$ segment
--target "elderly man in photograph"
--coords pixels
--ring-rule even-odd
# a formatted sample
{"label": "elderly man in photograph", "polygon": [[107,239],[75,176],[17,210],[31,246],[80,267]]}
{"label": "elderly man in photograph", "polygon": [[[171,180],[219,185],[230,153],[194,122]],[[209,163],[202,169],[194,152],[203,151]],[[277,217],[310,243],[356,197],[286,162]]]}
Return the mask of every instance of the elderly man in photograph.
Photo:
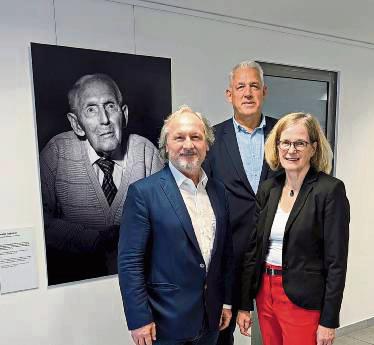
{"label": "elderly man in photograph", "polygon": [[121,224],[118,252],[118,273],[128,327],[136,345],[167,344],[215,345],[218,337],[219,331],[227,327],[231,318],[231,303],[232,243],[224,185],[212,178],[208,179],[201,165],[214,139],[213,132],[206,119],[201,115],[184,106],[167,118],[161,132],[159,144],[162,154],[168,161],[168,165],[161,171],[130,186],[124,208]]}
{"label": "elderly man in photograph", "polygon": [[128,113],[127,106],[123,104],[122,94],[114,80],[105,74],[83,75],[74,85],[68,95],[70,112],[66,115],[73,130],[56,135],[50,140],[40,154],[41,185],[43,206],[49,285],[118,273],[116,262],[119,227],[123,206],[129,185],[133,182],[160,170],[164,165],[155,146],[145,138],[134,134],[125,136],[122,129],[127,125]]}
{"label": "elderly man in photograph", "polygon": [[[229,83],[226,93],[226,98],[233,108],[233,117],[215,126],[215,132],[216,140],[210,151],[204,164],[204,168],[208,176],[216,178],[223,182],[227,190],[230,214],[230,220],[233,237],[235,269],[234,277],[232,319],[229,327],[221,333],[218,341],[218,345],[232,345],[234,341],[233,333],[236,325],[235,321],[240,301],[240,286],[241,268],[243,257],[246,247],[255,231],[256,192],[260,183],[274,174],[264,160],[264,141],[277,121],[262,114],[262,108],[268,90],[264,82],[263,71],[260,65],[254,61],[244,61],[234,66],[229,75]],[[254,336],[256,345],[261,342],[258,327],[256,327]]]}

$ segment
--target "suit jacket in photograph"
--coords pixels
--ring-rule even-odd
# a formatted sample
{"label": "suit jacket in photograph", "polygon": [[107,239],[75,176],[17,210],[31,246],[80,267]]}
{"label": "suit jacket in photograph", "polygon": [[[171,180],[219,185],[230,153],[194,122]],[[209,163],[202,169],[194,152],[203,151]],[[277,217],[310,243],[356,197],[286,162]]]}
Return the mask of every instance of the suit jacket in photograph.
{"label": "suit jacket in photograph", "polygon": [[125,203],[121,225],[118,258],[118,273],[128,327],[131,331],[154,321],[156,325],[157,339],[176,340],[190,339],[198,335],[202,328],[205,314],[207,324],[210,329],[217,330],[222,310],[223,304],[231,304],[232,243],[224,185],[210,177],[207,183],[206,188],[216,219],[216,232],[209,270],[206,272],[205,263],[199,247],[189,214],[174,178],[168,166],[159,172],[130,186]]}
{"label": "suit jacket in photograph", "polygon": [[[285,293],[292,302],[302,308],[321,311],[320,324],[326,327],[333,328],[339,327],[339,315],[345,283],[348,251],[350,209],[343,182],[336,178],[311,168],[306,176],[286,224],[282,253],[283,285]],[[253,238],[245,257],[243,268],[242,304],[240,309],[251,310],[253,297],[257,294],[260,286],[264,263],[268,252],[270,233],[285,181],[284,173],[263,183],[258,193],[258,210],[257,239]]]}
{"label": "suit jacket in photograph", "polygon": [[[256,193],[253,190],[246,175],[240,154],[233,122],[232,118],[214,126],[215,134],[215,141],[213,145],[210,149],[204,164],[204,169],[209,177],[217,178],[224,183],[227,192],[230,215],[230,221],[233,237],[235,269],[234,285],[233,288],[235,292],[233,299],[234,306],[239,305],[240,295],[240,273],[241,265],[246,246],[255,230]],[[268,165],[264,159],[260,180],[260,185],[264,180],[276,174],[269,169]],[[266,123],[264,130],[264,138],[266,138],[277,121],[276,119],[269,117],[265,117]]]}

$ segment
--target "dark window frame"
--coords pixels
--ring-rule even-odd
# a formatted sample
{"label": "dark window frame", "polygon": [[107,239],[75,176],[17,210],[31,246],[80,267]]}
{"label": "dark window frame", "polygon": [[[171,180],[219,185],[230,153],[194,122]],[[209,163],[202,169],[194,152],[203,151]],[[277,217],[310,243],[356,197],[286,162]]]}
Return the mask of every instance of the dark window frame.
{"label": "dark window frame", "polygon": [[[326,130],[325,134],[330,144],[334,154],[334,159],[336,156],[336,138],[337,100],[338,72],[301,67],[279,64],[258,61],[263,69],[264,73],[264,76],[280,77],[285,78],[306,80],[324,82],[328,82],[327,101],[327,106]],[[332,173],[335,174],[335,165],[333,161],[333,168]]]}

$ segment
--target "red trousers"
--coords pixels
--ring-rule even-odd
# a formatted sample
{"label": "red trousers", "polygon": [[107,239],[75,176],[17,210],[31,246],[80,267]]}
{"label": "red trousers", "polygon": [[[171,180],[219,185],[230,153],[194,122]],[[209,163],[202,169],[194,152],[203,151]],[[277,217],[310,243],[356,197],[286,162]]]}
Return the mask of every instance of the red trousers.
{"label": "red trousers", "polygon": [[[263,345],[316,345],[316,333],[320,317],[320,311],[316,310],[309,310],[299,307],[289,300],[284,291],[282,284],[282,275],[269,275],[264,272],[260,289],[256,299],[259,323],[263,341]],[[265,266],[280,270],[281,267],[270,265]]]}

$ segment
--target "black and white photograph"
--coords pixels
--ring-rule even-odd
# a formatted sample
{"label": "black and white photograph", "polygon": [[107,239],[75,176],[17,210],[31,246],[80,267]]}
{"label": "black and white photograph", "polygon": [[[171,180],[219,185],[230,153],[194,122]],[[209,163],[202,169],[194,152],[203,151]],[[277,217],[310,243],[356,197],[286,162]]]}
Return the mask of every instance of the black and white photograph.
{"label": "black and white photograph", "polygon": [[34,92],[44,226],[47,260],[48,286],[117,274],[117,253],[118,235],[123,206],[129,185],[160,170],[164,165],[157,148],[157,140],[165,117],[171,113],[171,59],[118,53],[32,43],[31,48]]}

